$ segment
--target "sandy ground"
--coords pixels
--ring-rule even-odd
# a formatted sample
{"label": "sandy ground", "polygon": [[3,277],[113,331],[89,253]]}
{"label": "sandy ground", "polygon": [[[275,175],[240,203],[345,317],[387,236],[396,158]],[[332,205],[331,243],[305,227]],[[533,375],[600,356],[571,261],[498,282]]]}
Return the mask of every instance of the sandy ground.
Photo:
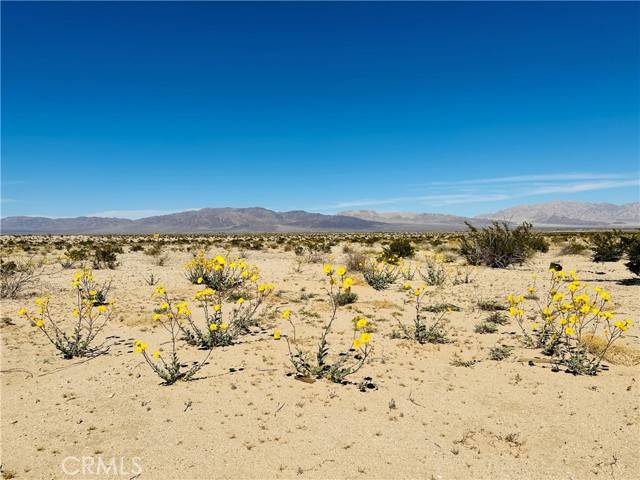
{"label": "sandy ground", "polygon": [[[355,385],[338,385],[323,381],[304,383],[292,377],[285,342],[271,338],[274,326],[289,331],[275,316],[265,315],[264,331],[242,338],[238,344],[216,350],[197,380],[165,387],[130,346],[134,338],[142,338],[154,348],[167,339],[151,320],[152,288],[143,281],[152,271],[172,295],[191,298],[198,287],[188,283],[181,270],[190,255],[174,251],[165,266],[155,266],[143,252],[120,255],[118,269],[95,271],[98,280],[113,279],[112,297],[118,301],[118,313],[104,333],[112,344],[109,354],[85,361],[62,359],[44,337],[16,314],[19,307],[33,302],[33,295],[1,302],[2,316],[2,466],[4,478],[139,478],[157,479],[322,478],[531,479],[640,478],[639,366],[609,364],[610,369],[594,377],[554,373],[547,363],[530,365],[517,359],[539,354],[519,346],[516,324],[505,325],[496,334],[474,334],[473,326],[488,315],[476,306],[479,299],[503,300],[509,292],[525,290],[535,272],[541,287],[550,261],[560,261],[568,269],[576,269],[579,278],[610,290],[618,311],[636,321],[625,341],[632,348],[639,349],[640,287],[617,283],[630,275],[622,263],[595,265],[585,256],[560,257],[554,251],[538,255],[526,266],[502,270],[473,267],[473,283],[434,289],[430,303],[450,302],[463,308],[448,315],[452,342],[441,346],[418,344],[391,338],[396,311],[408,322],[412,316],[398,285],[379,293],[356,278],[357,304],[342,308],[331,343],[335,346],[350,341],[350,320],[358,311],[372,319],[375,329],[372,359],[352,380],[370,375],[379,388],[362,393]],[[279,291],[267,307],[315,310],[321,317],[296,318],[304,345],[312,345],[328,310],[322,295],[322,265],[306,264],[296,273],[292,251],[249,252],[248,261],[257,264]],[[55,304],[71,308],[70,272],[51,265],[34,293],[52,292]],[[509,359],[499,362],[487,359],[488,349],[499,342],[518,347]],[[92,463],[100,459],[107,464],[116,458],[119,475],[93,474]],[[186,345],[181,351],[186,361],[202,359],[202,352]],[[464,360],[480,360],[470,368],[450,365],[456,355]],[[342,247],[335,247],[331,259],[338,263],[343,260]],[[301,288],[320,295],[301,302]],[[89,468],[83,474],[83,456]],[[446,265],[452,273],[456,264]]]}

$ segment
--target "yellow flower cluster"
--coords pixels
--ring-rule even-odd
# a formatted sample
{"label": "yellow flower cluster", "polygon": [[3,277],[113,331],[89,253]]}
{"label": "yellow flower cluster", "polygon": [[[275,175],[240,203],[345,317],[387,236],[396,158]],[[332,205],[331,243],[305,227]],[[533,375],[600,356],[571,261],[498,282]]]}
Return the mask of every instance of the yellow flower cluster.
{"label": "yellow flower cluster", "polygon": [[[212,272],[220,272],[224,270],[231,270],[237,272],[241,278],[251,278],[252,281],[257,281],[259,277],[259,272],[256,266],[247,264],[243,259],[233,260],[229,260],[220,255],[210,258],[206,258],[204,251],[200,251],[194,258],[185,264],[185,269],[195,271],[202,272],[203,275]],[[203,283],[203,277],[199,276],[197,283]]]}
{"label": "yellow flower cluster", "polygon": [[[343,266],[334,267],[333,265],[329,264],[323,264],[323,271],[329,278],[330,284],[333,285],[337,284],[340,289],[349,290],[353,285],[353,278],[345,276],[347,272],[346,268]],[[334,274],[340,278],[337,281],[333,276]]]}
{"label": "yellow flower cluster", "polygon": [[73,279],[71,283],[72,287],[77,288],[81,286],[85,282],[93,282],[93,276],[91,271],[87,270],[83,270],[74,273]]}
{"label": "yellow flower cluster", "polygon": [[402,288],[409,294],[419,300],[422,300],[423,297],[427,295],[428,291],[427,288],[429,288],[425,284],[418,286],[414,287],[410,282],[405,282]]}
{"label": "yellow flower cluster", "polygon": [[[610,293],[602,288],[596,287],[592,289],[586,284],[578,280],[575,271],[571,270],[567,273],[550,269],[551,277],[551,283],[548,302],[540,311],[540,316],[544,321],[542,325],[536,322],[531,325],[532,331],[549,333],[558,336],[564,335],[570,337],[575,336],[579,341],[583,331],[587,328],[594,331],[602,321],[606,323],[604,333],[609,337],[626,331],[632,323],[631,319],[612,321],[615,315],[609,308],[611,297]],[[508,312],[522,324],[524,314],[524,310],[520,305],[525,297],[521,295],[510,294],[507,298],[510,306]]]}
{"label": "yellow flower cluster", "polygon": [[369,332],[362,331],[367,327],[369,323],[367,319],[362,317],[355,317],[353,320],[355,335],[359,332],[359,336],[353,340],[352,345],[354,349],[359,349],[365,346],[371,342],[372,336]]}
{"label": "yellow flower cluster", "polygon": [[146,351],[148,347],[148,345],[139,340],[135,340],[134,345],[134,349],[136,353],[142,353]]}

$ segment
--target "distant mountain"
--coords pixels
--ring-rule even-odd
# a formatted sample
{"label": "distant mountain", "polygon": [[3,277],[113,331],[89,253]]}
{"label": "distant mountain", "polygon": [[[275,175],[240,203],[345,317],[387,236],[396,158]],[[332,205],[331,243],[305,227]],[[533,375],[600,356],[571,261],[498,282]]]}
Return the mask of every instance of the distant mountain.
{"label": "distant mountain", "polygon": [[315,231],[378,231],[388,229],[388,225],[341,215],[326,215],[301,211],[279,212],[257,207],[255,208],[208,208],[165,215],[148,217],[136,220],[95,217],[61,218],[27,217],[23,216],[3,218],[0,223],[0,233],[5,234],[33,234],[40,233],[63,234],[81,234],[175,233],[242,232]]}
{"label": "distant mountain", "polygon": [[529,222],[538,227],[607,227],[611,228],[618,227],[640,227],[640,203],[636,202],[620,205],[605,203],[597,203],[556,201],[530,205],[522,205],[502,210],[494,213],[478,215],[477,219],[504,220],[515,223]]}
{"label": "distant mountain", "polygon": [[262,208],[207,208],[166,215],[147,217],[136,220],[98,217],[54,218],[20,216],[3,218],[0,222],[0,234],[115,234],[253,232],[303,232],[326,231],[360,232],[375,231],[455,231],[466,230],[465,220],[479,227],[485,226],[496,220],[505,220],[512,223],[530,222],[539,227],[579,228],[622,227],[640,226],[640,203],[622,205],[569,202],[551,202],[537,205],[524,205],[473,218],[442,214],[399,212],[379,212],[364,210],[342,212],[336,215],[328,215],[303,211],[278,212]]}
{"label": "distant mountain", "polygon": [[397,226],[399,229],[410,230],[439,231],[444,231],[467,230],[465,222],[469,222],[476,226],[481,227],[491,223],[491,220],[481,219],[474,219],[466,217],[444,214],[405,212],[377,212],[372,210],[340,211],[340,215],[348,216],[354,218]]}
{"label": "distant mountain", "polygon": [[116,218],[90,217],[62,218],[32,217],[22,216],[1,218],[0,225],[0,233],[4,234],[19,233],[45,233],[58,234],[81,233],[111,233],[123,231],[133,222],[132,220]]}

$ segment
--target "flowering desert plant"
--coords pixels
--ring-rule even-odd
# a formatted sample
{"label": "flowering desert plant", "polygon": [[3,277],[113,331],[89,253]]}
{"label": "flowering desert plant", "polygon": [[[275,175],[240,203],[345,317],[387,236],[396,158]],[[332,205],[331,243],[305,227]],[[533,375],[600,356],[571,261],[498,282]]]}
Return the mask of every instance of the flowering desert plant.
{"label": "flowering desert plant", "polygon": [[259,277],[259,272],[257,267],[247,264],[243,259],[231,260],[219,255],[212,258],[207,258],[202,250],[194,258],[185,265],[186,276],[193,284],[202,284],[214,290],[224,297],[227,298],[239,290],[249,282],[255,283]]}
{"label": "flowering desert plant", "polygon": [[407,292],[407,299],[405,303],[413,304],[415,311],[413,326],[409,327],[397,319],[404,338],[412,339],[421,344],[428,343],[445,343],[448,341],[446,333],[444,329],[444,318],[446,314],[450,309],[448,308],[440,312],[430,322],[425,318],[423,304],[428,293],[426,285],[414,287],[408,282],[403,285],[403,289]]}
{"label": "flowering desert plant", "polygon": [[[563,366],[571,373],[595,375],[599,370],[602,361],[610,347],[624,334],[632,323],[630,319],[614,320],[615,314],[610,306],[610,294],[602,288],[592,288],[577,279],[574,271],[567,273],[550,269],[551,279],[550,286],[544,303],[536,302],[539,320],[530,324],[527,329],[524,305],[525,295],[508,295],[510,317],[514,318],[520,327],[524,338],[525,344],[542,349],[544,353],[552,357],[556,367]],[[590,353],[586,341],[600,334],[604,335],[605,341],[603,348],[596,354]]]}
{"label": "flowering desert plant", "polygon": [[92,356],[105,352],[104,344],[95,344],[96,338],[111,318],[113,311],[113,302],[110,306],[100,302],[96,296],[97,292],[93,290],[85,293],[81,279],[91,272],[84,271],[75,273],[72,285],[76,292],[76,306],[72,309],[73,329],[63,330],[63,322],[57,321],[52,315],[49,308],[50,300],[48,296],[36,298],[35,303],[38,308],[36,313],[31,313],[24,306],[18,312],[31,322],[33,326],[39,329],[47,338],[63,355],[67,359]]}
{"label": "flowering desert plant", "polygon": [[74,283],[77,282],[77,287],[80,291],[83,298],[86,299],[91,299],[94,305],[108,305],[108,295],[111,285],[111,281],[100,284],[95,281],[91,270],[84,269],[79,271],[74,274]]}
{"label": "flowering desert plant", "polygon": [[400,271],[398,266],[392,264],[381,262],[369,262],[364,266],[363,275],[365,280],[370,286],[376,290],[384,290],[394,283],[400,277]]}
{"label": "flowering desert plant", "polygon": [[274,289],[273,283],[263,283],[255,286],[255,293],[249,300],[241,297],[234,302],[230,316],[225,320],[223,315],[224,299],[220,293],[208,287],[196,293],[194,298],[199,304],[205,319],[203,328],[199,327],[192,317],[191,313],[185,301],[175,304],[176,311],[172,313],[172,304],[165,292],[162,307],[165,311],[155,312],[154,317],[161,315],[167,311],[181,319],[178,325],[187,343],[204,348],[210,348],[220,346],[226,346],[232,344],[238,336],[249,331],[249,329],[255,322],[254,318],[257,311]]}
{"label": "flowering desert plant", "polygon": [[429,286],[440,286],[444,285],[447,279],[447,273],[445,267],[440,262],[439,257],[427,258],[424,269],[419,270],[420,278]]}
{"label": "flowering desert plant", "polygon": [[[291,318],[292,313],[289,309],[282,312],[281,317],[289,322],[292,328],[292,338],[285,336],[289,352],[289,358],[298,375],[305,377],[325,378],[333,382],[340,383],[344,382],[346,378],[360,370],[373,350],[370,344],[372,338],[370,333],[366,331],[369,322],[363,318],[355,318],[353,324],[353,338],[350,347],[335,357],[331,357],[328,340],[340,305],[337,298],[350,291],[353,281],[350,277],[346,277],[346,269],[342,267],[335,268],[331,265],[325,264],[323,269],[328,281],[327,295],[332,305],[330,318],[323,329],[315,354],[302,350],[297,341],[295,326]],[[278,329],[274,334],[274,338],[281,339],[281,333]]]}
{"label": "flowering desert plant", "polygon": [[[155,295],[159,298],[159,303],[153,315],[153,320],[159,323],[164,330],[169,334],[171,349],[169,353],[163,355],[160,351],[156,350],[149,355],[148,350],[148,344],[140,340],[134,341],[134,349],[136,353],[141,353],[145,361],[158,376],[163,380],[165,385],[170,385],[180,381],[189,381],[202,368],[207,361],[214,347],[213,342],[208,348],[208,352],[203,360],[187,368],[183,365],[178,356],[178,344],[179,336],[184,332],[182,322],[190,321],[191,313],[186,302],[173,302],[164,287],[159,286],[155,290]],[[225,332],[226,328],[222,328],[220,332]]]}

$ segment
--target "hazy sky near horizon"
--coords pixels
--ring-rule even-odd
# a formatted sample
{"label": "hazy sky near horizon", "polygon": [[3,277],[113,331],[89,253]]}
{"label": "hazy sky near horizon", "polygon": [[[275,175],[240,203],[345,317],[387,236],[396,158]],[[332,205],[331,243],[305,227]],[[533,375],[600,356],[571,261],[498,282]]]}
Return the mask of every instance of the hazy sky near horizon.
{"label": "hazy sky near horizon", "polygon": [[407,210],[474,215],[518,204],[557,200],[638,202],[640,189],[640,4],[636,2],[554,3],[306,3],[2,2],[2,127],[1,215],[73,216],[91,214],[135,217],[202,207],[261,206],[278,210],[302,209],[330,213],[350,209]]}

